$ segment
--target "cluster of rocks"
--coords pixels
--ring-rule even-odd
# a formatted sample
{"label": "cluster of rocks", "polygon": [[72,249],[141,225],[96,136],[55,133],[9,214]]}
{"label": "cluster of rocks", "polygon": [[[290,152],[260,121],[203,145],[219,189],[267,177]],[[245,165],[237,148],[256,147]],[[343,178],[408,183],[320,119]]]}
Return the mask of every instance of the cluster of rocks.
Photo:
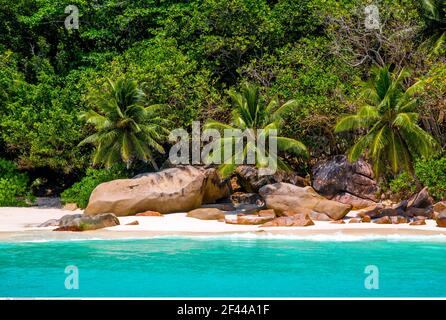
{"label": "cluster of rocks", "polygon": [[357,214],[359,222],[365,222],[362,220],[372,221],[379,224],[395,224],[408,223],[411,225],[426,225],[425,219],[434,219],[439,227],[446,227],[446,202],[439,202],[434,205],[433,200],[429,195],[427,187],[425,188],[408,199],[393,205],[386,205],[386,203],[380,203],[364,209]]}
{"label": "cluster of rocks", "polygon": [[313,220],[331,221],[341,219],[351,210],[352,206],[327,199],[321,196],[310,186],[302,187],[287,183],[279,182],[261,187],[258,194],[249,193],[249,194],[231,196],[232,206],[226,204],[225,209],[229,209],[232,211],[224,211],[222,206],[217,204],[213,207],[201,208],[190,211],[187,216],[199,219],[210,220],[218,220],[230,224],[273,226],[308,226],[314,224]]}
{"label": "cluster of rocks", "polygon": [[334,223],[344,223],[344,217],[353,209],[362,209],[356,218],[350,219],[349,223],[364,223],[371,222],[383,224],[410,223],[414,225],[423,225],[425,219],[436,218],[438,226],[446,227],[446,206],[443,202],[434,206],[426,188],[409,199],[392,206],[377,202],[377,187],[371,166],[362,160],[349,164],[345,156],[338,156],[314,165],[311,183],[293,173],[278,172],[270,176],[259,176],[258,169],[252,166],[240,166],[236,169],[234,177],[241,191],[233,192],[233,181],[220,179],[216,169],[208,167],[179,166],[154,173],[139,175],[131,179],[121,179],[100,184],[91,195],[89,203],[83,215],[77,214],[65,216],[59,220],[49,221],[41,226],[57,226],[57,230],[82,231],[114,226],[119,224],[118,216],[161,216],[165,214],[177,212],[187,212],[188,217],[206,220],[215,220],[230,224],[272,226],[310,226],[316,221],[330,221]]}

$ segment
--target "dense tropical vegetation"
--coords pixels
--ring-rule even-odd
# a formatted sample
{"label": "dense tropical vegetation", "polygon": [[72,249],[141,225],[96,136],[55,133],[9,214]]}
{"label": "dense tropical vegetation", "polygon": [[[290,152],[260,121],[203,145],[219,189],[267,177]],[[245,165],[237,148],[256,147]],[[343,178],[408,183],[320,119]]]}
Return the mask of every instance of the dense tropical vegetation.
{"label": "dense tropical vegetation", "polygon": [[417,100],[411,96],[417,91],[418,83],[404,90],[402,83],[409,76],[409,72],[404,68],[397,74],[391,74],[387,65],[380,68],[371,68],[374,78],[364,85],[364,96],[369,103],[361,107],[355,115],[346,116],[340,119],[335,128],[336,132],[358,129],[366,129],[366,133],[355,143],[348,153],[349,161],[357,161],[361,155],[365,155],[366,148],[374,166],[375,175],[379,176],[386,168],[390,168],[395,175],[402,171],[413,174],[413,163],[416,158],[428,158],[437,152],[437,143],[428,133],[418,126],[419,114],[415,112],[417,105]]}
{"label": "dense tropical vegetation", "polygon": [[[124,174],[130,175],[165,165],[169,143],[162,138],[166,130],[183,127],[189,130],[193,120],[210,121],[237,126],[231,113],[234,108],[233,99],[246,82],[258,88],[259,106],[266,107],[271,100],[277,108],[292,100],[292,110],[281,115],[279,128],[289,151],[299,151],[297,156],[290,152],[280,152],[284,164],[302,175],[309,174],[312,163],[328,157],[348,152],[352,160],[362,155],[375,164],[384,185],[392,184],[395,191],[412,179],[433,189],[437,198],[445,198],[446,98],[445,0],[378,0],[373,3],[379,8],[379,29],[366,29],[365,24],[367,0],[136,0],[129,1],[113,0],[0,0],[0,157],[5,165],[1,166],[0,183],[10,187],[0,187],[0,205],[26,200],[31,195],[58,195],[76,183],[75,190],[64,192],[66,199],[80,193],[83,180],[89,191],[96,182]],[[79,29],[65,29],[66,5],[76,5],[79,9]],[[115,175],[97,173],[116,162],[127,164]],[[259,128],[271,123],[268,113],[257,123],[244,126]],[[309,154],[308,158],[301,157],[304,144]],[[372,90],[365,90],[363,83],[369,80]]]}
{"label": "dense tropical vegetation", "polygon": [[[269,166],[268,156],[274,157],[277,162],[277,168],[280,170],[290,171],[291,169],[279,156],[267,148],[267,141],[275,129],[275,134],[274,138],[277,145],[277,150],[292,153],[297,156],[308,156],[308,151],[305,145],[301,142],[295,139],[278,136],[278,132],[284,120],[284,115],[292,110],[296,103],[294,100],[290,100],[280,105],[277,97],[268,102],[263,101],[257,86],[250,84],[243,84],[240,93],[229,89],[229,94],[233,103],[233,108],[231,114],[231,125],[220,122],[212,119],[207,121],[204,127],[206,129],[214,129],[222,131],[227,130],[235,130],[239,129],[241,133],[245,133],[249,136],[246,143],[243,143],[244,136],[232,137],[224,137],[217,141],[218,147],[214,152],[223,160],[219,169],[222,176],[225,177],[230,176],[238,165],[248,160],[250,151],[252,155],[251,164],[255,164],[258,168],[265,168]],[[243,144],[243,147],[238,152],[234,146],[234,152],[230,155],[228,159],[225,159],[223,150],[227,142],[232,145]],[[264,145],[254,142],[263,141]]]}
{"label": "dense tropical vegetation", "polygon": [[110,168],[114,165],[122,161],[129,167],[134,160],[140,160],[151,163],[154,168],[159,169],[152,155],[152,149],[164,154],[164,148],[158,143],[169,131],[162,125],[167,122],[156,114],[160,105],[145,105],[146,99],[144,92],[139,88],[135,80],[121,78],[115,82],[108,80],[106,92],[92,94],[88,96],[90,104],[98,109],[101,113],[91,110],[81,113],[80,118],[93,125],[97,131],[80,142],[80,146],[90,143],[95,145],[96,149],[93,158],[93,165],[103,164],[106,168]]}

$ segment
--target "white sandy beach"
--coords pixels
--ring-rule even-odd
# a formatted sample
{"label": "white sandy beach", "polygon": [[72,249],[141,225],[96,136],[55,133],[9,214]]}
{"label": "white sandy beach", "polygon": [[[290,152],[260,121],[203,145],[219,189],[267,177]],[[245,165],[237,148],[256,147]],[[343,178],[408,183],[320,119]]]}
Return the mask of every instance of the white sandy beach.
{"label": "white sandy beach", "polygon": [[[168,214],[161,217],[151,217],[137,216],[119,217],[120,225],[95,231],[75,232],[52,232],[53,227],[41,228],[36,226],[50,219],[57,219],[67,214],[83,213],[81,210],[69,211],[58,209],[24,208],[0,208],[0,239],[32,239],[36,240],[43,239],[71,239],[94,238],[106,239],[125,238],[139,238],[168,235],[183,236],[221,235],[247,233],[262,235],[268,234],[279,235],[293,235],[307,237],[321,235],[376,236],[394,235],[399,236],[424,236],[441,235],[446,236],[446,228],[438,228],[434,220],[426,220],[427,224],[423,226],[412,226],[408,224],[388,225],[369,223],[348,223],[349,218],[346,218],[346,224],[334,224],[324,221],[315,221],[315,226],[301,227],[261,227],[254,225],[234,225],[216,221],[201,220],[187,217],[185,213]],[[126,225],[136,220],[140,225]],[[351,212],[348,217],[354,216],[356,212]]]}

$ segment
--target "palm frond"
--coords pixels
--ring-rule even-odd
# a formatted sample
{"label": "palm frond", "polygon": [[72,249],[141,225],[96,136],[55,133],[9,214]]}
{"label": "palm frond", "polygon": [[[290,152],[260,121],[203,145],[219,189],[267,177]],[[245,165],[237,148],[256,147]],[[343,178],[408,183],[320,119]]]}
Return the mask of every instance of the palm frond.
{"label": "palm frond", "polygon": [[363,128],[367,125],[364,121],[364,118],[356,114],[352,115],[346,116],[340,119],[337,123],[334,130],[336,134],[337,133],[338,133],[346,131],[355,130]]}
{"label": "palm frond", "polygon": [[294,110],[298,105],[297,101],[295,100],[289,100],[279,107],[272,115],[272,117],[274,120],[283,118],[286,114]]}
{"label": "palm frond", "polygon": [[215,129],[221,131],[225,130],[226,129],[232,130],[236,129],[232,126],[215,120],[209,120],[205,123],[204,127],[205,131],[207,129]]}
{"label": "palm frond", "polygon": [[277,137],[277,146],[279,150],[284,151],[290,152],[296,155],[305,156],[303,157],[308,157],[309,155],[308,151],[305,145],[301,142],[297,140],[289,138],[283,137]]}

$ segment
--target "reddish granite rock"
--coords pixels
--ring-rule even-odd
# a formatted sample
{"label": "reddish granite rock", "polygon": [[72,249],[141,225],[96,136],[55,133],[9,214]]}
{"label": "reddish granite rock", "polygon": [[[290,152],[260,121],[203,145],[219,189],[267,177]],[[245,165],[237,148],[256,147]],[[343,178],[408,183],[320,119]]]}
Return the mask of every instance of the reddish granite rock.
{"label": "reddish granite rock", "polygon": [[352,209],[354,210],[366,208],[371,206],[377,203],[373,201],[368,199],[361,198],[347,192],[343,192],[345,193],[338,194],[330,199],[341,203],[348,204],[352,205]]}
{"label": "reddish granite rock", "polygon": [[260,210],[258,213],[257,212],[258,216],[264,217],[266,216],[270,217],[268,216],[274,216],[275,218],[275,214],[276,215],[274,210],[272,209],[268,209],[266,210]]}
{"label": "reddish granite rock", "polygon": [[[343,155],[339,155],[327,160],[319,161],[312,169],[312,185],[316,191],[322,195],[334,200],[333,197],[337,196],[342,199],[355,207],[356,205],[363,206],[368,206],[371,201],[376,201],[376,194],[378,190],[377,184],[373,177],[373,171],[371,166],[366,162],[361,160],[351,163],[348,161],[347,157]],[[361,203],[360,198],[367,200]]]}
{"label": "reddish granite rock", "polygon": [[392,221],[390,217],[389,216],[385,216],[374,220],[373,222],[377,224],[392,224]]}
{"label": "reddish granite rock", "polygon": [[198,208],[203,204],[212,203],[219,199],[224,199],[230,195],[230,187],[227,180],[221,180],[216,168],[211,168],[188,166],[178,166],[157,172],[138,175],[132,179],[120,179],[102,183],[94,189],[90,197],[88,205],[84,212],[85,214],[94,215],[102,213],[113,213],[119,216],[126,216],[150,210],[162,213],[185,212]]}
{"label": "reddish granite rock", "polygon": [[160,213],[155,211],[146,211],[144,212],[138,213],[134,216],[164,216]]}
{"label": "reddish granite rock", "polygon": [[446,201],[439,201],[441,202],[437,202],[433,207],[433,209],[434,211],[439,213],[446,212]]}
{"label": "reddish granite rock", "polygon": [[420,225],[426,225],[425,219],[417,219],[419,220],[415,220],[409,223],[409,225],[415,226]]}
{"label": "reddish granite rock", "polygon": [[224,221],[229,224],[253,225],[256,225],[263,224],[272,220],[277,217],[276,216],[274,210],[262,210],[255,214],[246,214],[240,213],[236,215],[225,215],[225,217]]}
{"label": "reddish granite rock", "polygon": [[444,212],[443,212],[439,214],[438,215],[436,218],[436,222],[438,227],[446,227],[446,213]]}
{"label": "reddish granite rock", "polygon": [[277,183],[264,186],[259,191],[260,194],[265,201],[267,208],[274,209],[278,212],[286,211],[289,210],[298,211],[302,208],[310,209],[312,211],[323,213],[335,220],[341,219],[351,210],[351,206],[327,199],[320,195],[311,187],[304,187],[304,188],[285,183]]}
{"label": "reddish granite rock", "polygon": [[404,210],[400,208],[384,208],[386,209],[382,209],[379,214],[374,217],[380,218],[378,217],[390,216],[388,217],[396,216],[400,216],[405,214]]}
{"label": "reddish granite rock", "polygon": [[286,217],[286,216],[276,218],[273,220],[266,223],[262,225],[262,227],[266,227],[285,226],[309,226],[314,225],[314,222],[307,216],[309,215],[300,214],[296,214],[298,215],[290,216]]}
{"label": "reddish granite rock", "polygon": [[310,212],[309,216],[312,220],[321,221],[332,221],[334,220],[327,215],[323,213],[320,213],[312,211],[313,212]]}
{"label": "reddish granite rock", "polygon": [[271,184],[282,182],[284,183],[288,183],[302,187],[308,185],[305,179],[292,172],[278,171],[273,175],[259,175],[259,169],[254,166],[245,165],[241,165],[236,168],[235,173],[238,183],[245,191],[250,192],[258,192],[260,188],[266,185]]}
{"label": "reddish granite rock", "polygon": [[[230,224],[237,224],[238,215],[237,217],[237,215],[229,214],[227,215],[225,215],[224,220],[225,223]],[[221,220],[220,218],[219,221]]]}
{"label": "reddish granite rock", "polygon": [[200,208],[188,212],[186,216],[189,217],[204,220],[216,220],[220,219],[225,218],[225,213],[222,211],[218,209],[214,208]]}
{"label": "reddish granite rock", "polygon": [[395,217],[391,217],[392,223],[395,224],[403,224],[408,223],[410,222],[408,218],[405,216],[393,216]]}
{"label": "reddish granite rock", "polygon": [[360,223],[361,221],[361,220],[357,218],[353,218],[349,220],[349,224],[352,223]]}
{"label": "reddish granite rock", "polygon": [[262,200],[261,196],[256,193],[251,193],[235,192],[237,193],[233,193],[230,197],[230,199],[233,205],[248,204],[256,204],[260,206],[264,203],[263,198]]}
{"label": "reddish granite rock", "polygon": [[427,189],[429,188],[425,187],[418,193],[414,195],[409,199],[407,207],[424,208],[431,206],[433,203],[432,199],[429,194]]}
{"label": "reddish granite rock", "polygon": [[428,218],[432,218],[434,212],[432,206],[430,206],[426,208],[419,208],[413,207],[407,208],[406,212],[405,210],[405,215],[410,217],[421,216]]}
{"label": "reddish granite rock", "polygon": [[394,224],[399,224],[408,223],[408,219],[406,217],[402,216],[392,216],[393,217],[390,217],[393,225]]}
{"label": "reddish granite rock", "polygon": [[398,203],[394,204],[391,208],[397,211],[405,211],[407,208],[408,204],[408,200],[403,200]]}
{"label": "reddish granite rock", "polygon": [[139,223],[136,219],[135,221],[125,224],[127,225],[139,225]]}
{"label": "reddish granite rock", "polygon": [[379,214],[382,209],[384,209],[384,205],[380,203],[373,205],[366,208],[365,208],[359,212],[358,212],[357,216],[360,217],[362,217],[366,215],[371,217],[372,218],[373,218]]}
{"label": "reddish granite rock", "polygon": [[249,225],[257,225],[266,223],[274,219],[275,218],[275,214],[273,213],[269,215],[258,216],[260,215],[238,215],[236,220],[236,224]]}
{"label": "reddish granite rock", "polygon": [[343,220],[335,220],[329,223],[333,224],[345,224],[345,221]]}
{"label": "reddish granite rock", "polygon": [[361,222],[366,223],[370,223],[371,221],[371,217],[367,215],[365,215],[361,218]]}
{"label": "reddish granite rock", "polygon": [[310,215],[312,211],[312,210],[307,208],[299,207],[298,209],[288,210],[283,211],[279,211],[277,215],[280,217],[281,216],[289,217],[292,216],[302,214]]}

